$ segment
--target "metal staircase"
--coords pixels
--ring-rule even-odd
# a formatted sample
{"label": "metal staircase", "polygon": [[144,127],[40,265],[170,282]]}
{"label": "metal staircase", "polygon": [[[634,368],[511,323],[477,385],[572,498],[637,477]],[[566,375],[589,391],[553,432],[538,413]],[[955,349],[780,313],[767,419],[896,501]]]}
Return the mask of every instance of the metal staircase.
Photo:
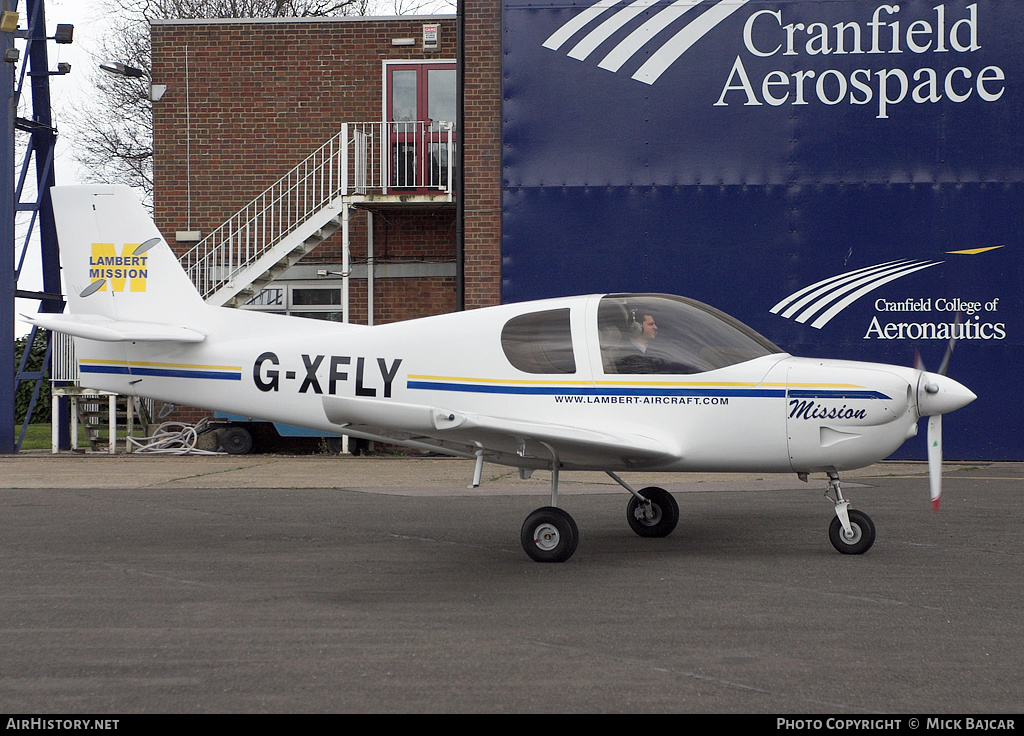
{"label": "metal staircase", "polygon": [[206,302],[221,306],[240,306],[340,228],[343,232],[343,250],[347,255],[349,208],[364,201],[410,203],[452,202],[454,132],[452,124],[427,121],[344,123],[340,132],[183,255],[180,260]]}

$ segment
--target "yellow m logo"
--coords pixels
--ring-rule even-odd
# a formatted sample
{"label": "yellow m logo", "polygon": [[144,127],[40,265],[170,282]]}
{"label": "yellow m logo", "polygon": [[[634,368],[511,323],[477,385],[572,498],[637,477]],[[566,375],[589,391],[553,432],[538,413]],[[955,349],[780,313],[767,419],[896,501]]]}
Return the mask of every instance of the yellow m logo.
{"label": "yellow m logo", "polygon": [[148,256],[134,254],[140,243],[127,243],[122,246],[121,255],[117,254],[115,243],[93,243],[89,264],[89,277],[94,282],[103,280],[104,284],[95,290],[105,291],[109,282],[111,291],[124,291],[127,281],[130,292],[145,292],[148,272]]}

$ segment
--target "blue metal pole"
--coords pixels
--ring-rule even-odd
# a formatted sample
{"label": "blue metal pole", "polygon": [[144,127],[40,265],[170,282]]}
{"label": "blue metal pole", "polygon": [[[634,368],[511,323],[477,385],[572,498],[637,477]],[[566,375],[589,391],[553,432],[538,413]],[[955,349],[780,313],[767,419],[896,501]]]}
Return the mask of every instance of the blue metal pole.
{"label": "blue metal pole", "polygon": [[[40,313],[61,313],[64,305],[61,293],[59,250],[49,188],[55,185],[54,161],[56,136],[52,121],[50,90],[50,78],[44,0],[27,0],[27,13],[30,25],[27,37],[27,50],[32,96],[32,120],[30,146],[34,153],[37,191],[36,212],[43,281],[43,293],[40,297]],[[59,449],[70,449],[69,422],[69,405],[67,399],[60,399],[59,424]],[[33,396],[37,396],[41,388],[50,389],[45,376],[21,375],[16,380],[35,380],[36,384]],[[52,335],[47,334],[47,364],[42,368],[45,374],[52,349]],[[25,419],[26,428],[30,418],[30,414]],[[17,441],[17,448],[21,443],[22,435]],[[34,397],[30,409],[35,407]]]}
{"label": "blue metal pole", "polygon": [[[14,363],[15,253],[15,184],[14,131],[17,102],[15,92],[15,63],[6,57],[0,63],[0,99],[3,105],[2,121],[0,121],[0,228],[0,295],[0,404],[0,454],[12,454],[15,450],[15,367]],[[0,54],[15,48],[14,33],[0,31]],[[3,10],[16,10],[16,0],[3,3]]]}
{"label": "blue metal pole", "polygon": [[[27,0],[25,17],[18,20],[24,30],[16,32],[25,39],[25,55],[20,78],[16,78],[17,60],[5,54],[0,70],[0,98],[7,101],[5,119],[0,128],[0,205],[0,258],[7,258],[8,267],[0,273],[0,366],[6,365],[4,378],[0,380],[0,454],[16,452],[21,440],[15,441],[15,397],[20,380],[35,381],[31,404],[22,431],[22,437],[41,389],[48,388],[44,368],[39,372],[26,371],[27,353],[20,367],[14,365],[14,321],[15,297],[40,299],[40,312],[62,312],[64,304],[61,293],[59,253],[49,189],[55,184],[53,163],[56,137],[50,107],[49,70],[44,0]],[[38,236],[42,265],[43,293],[18,290],[18,271],[29,247],[32,235]],[[26,237],[22,253],[17,257],[15,245],[15,218],[18,211],[32,211],[30,230],[38,229]],[[15,133],[20,129],[30,135],[20,177],[15,175]],[[31,87],[31,117],[17,118],[18,104],[27,69]],[[27,177],[28,167],[34,164],[36,196],[35,202],[22,202],[21,187]],[[60,447],[69,447],[67,402],[61,405]],[[0,31],[0,52],[14,49],[15,33]],[[0,0],[2,11],[17,11],[17,0]]]}

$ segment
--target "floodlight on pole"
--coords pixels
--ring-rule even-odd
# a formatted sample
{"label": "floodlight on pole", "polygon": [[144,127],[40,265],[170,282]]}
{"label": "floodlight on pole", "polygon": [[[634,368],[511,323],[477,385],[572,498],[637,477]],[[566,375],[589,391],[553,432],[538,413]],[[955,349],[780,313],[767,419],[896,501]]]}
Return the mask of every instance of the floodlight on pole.
{"label": "floodlight on pole", "polygon": [[[16,452],[24,438],[38,395],[50,389],[45,370],[30,369],[27,360],[36,341],[36,328],[30,332],[20,363],[15,361],[13,345],[15,300],[21,298],[38,300],[40,313],[61,313],[63,306],[58,247],[49,192],[55,184],[53,161],[56,132],[52,123],[49,82],[50,76],[47,41],[52,40],[59,44],[73,43],[73,24],[58,24],[54,37],[47,36],[44,0],[26,0],[24,14],[27,27],[19,30],[18,0],[0,0],[0,98],[8,114],[0,116],[0,198],[5,204],[0,210],[0,262],[19,264],[0,273],[0,359],[0,455]],[[42,291],[19,289],[18,282],[29,247],[38,244],[42,270]],[[70,447],[68,401],[57,398],[60,429],[55,443],[63,448]],[[14,436],[17,423],[14,398],[19,387],[30,387],[31,400],[25,410],[19,437]],[[20,254],[15,245],[15,212],[31,212]],[[34,173],[34,193],[22,198],[22,184]],[[31,113],[20,116],[19,100],[23,105],[31,101]],[[71,64],[59,63],[56,74],[68,74]],[[14,67],[23,55],[26,64],[19,70]],[[27,140],[19,138],[16,146],[15,133],[27,133]],[[46,356],[53,345],[46,336]],[[16,41],[24,44],[24,53],[14,45]],[[16,158],[21,159],[21,170],[17,169]]]}
{"label": "floodlight on pole", "polygon": [[73,24],[57,24],[55,34],[52,38],[58,44],[69,44],[73,43],[73,38],[74,28]]}
{"label": "floodlight on pole", "polygon": [[132,78],[141,78],[145,76],[145,71],[119,62],[108,62],[98,65],[101,70],[113,75]]}
{"label": "floodlight on pole", "polygon": [[19,19],[19,14],[15,11],[10,11],[5,9],[0,16],[0,32],[7,33],[12,33],[17,30]]}

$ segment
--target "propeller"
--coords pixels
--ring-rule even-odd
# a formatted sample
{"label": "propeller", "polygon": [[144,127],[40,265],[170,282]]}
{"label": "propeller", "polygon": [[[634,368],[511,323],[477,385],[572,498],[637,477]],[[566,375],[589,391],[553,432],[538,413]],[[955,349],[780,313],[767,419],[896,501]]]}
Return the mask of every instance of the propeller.
{"label": "propeller", "polygon": [[[930,373],[925,368],[919,353],[915,357],[915,367],[921,371],[918,388],[918,413],[920,417],[928,416],[927,441],[927,450],[930,494],[934,512],[939,509],[942,481],[942,415],[966,405],[975,399],[976,395],[956,381],[946,376],[956,340],[955,334],[950,340],[944,357],[937,373]],[[958,314],[956,324],[961,322]]]}
{"label": "propeller", "polygon": [[942,486],[942,414],[929,416],[927,432],[927,451],[929,475],[929,488],[933,511],[938,511],[940,503]]}

